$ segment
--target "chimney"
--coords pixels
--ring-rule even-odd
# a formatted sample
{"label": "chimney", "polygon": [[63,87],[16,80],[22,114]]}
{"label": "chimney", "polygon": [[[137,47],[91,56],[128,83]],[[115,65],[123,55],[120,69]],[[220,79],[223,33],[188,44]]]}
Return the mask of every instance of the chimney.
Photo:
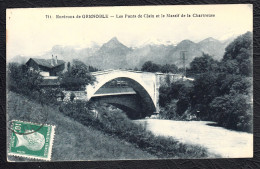
{"label": "chimney", "polygon": [[52,54],[51,65],[52,66],[54,66],[54,63],[53,61],[54,59]]}
{"label": "chimney", "polygon": [[55,62],[53,62],[57,65],[58,64],[57,57],[56,55],[55,60]]}

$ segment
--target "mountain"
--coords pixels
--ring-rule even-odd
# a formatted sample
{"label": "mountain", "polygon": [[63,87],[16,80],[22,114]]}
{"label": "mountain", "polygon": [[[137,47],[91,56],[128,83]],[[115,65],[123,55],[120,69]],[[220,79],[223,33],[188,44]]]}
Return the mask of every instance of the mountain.
{"label": "mountain", "polygon": [[222,42],[211,37],[209,37],[197,43],[187,39],[180,42],[175,46],[173,43],[169,45],[164,45],[160,43],[157,44],[153,43],[147,44],[146,46],[139,48],[135,49],[127,58],[128,59],[128,63],[132,63],[132,68],[135,67],[141,68],[142,65],[147,61],[152,61],[155,63],[160,64],[162,65],[167,63],[170,64],[174,64],[179,67],[183,67],[183,62],[180,57],[180,53],[185,50],[186,60],[186,66],[189,66],[189,63],[196,57],[200,57],[204,53],[211,55],[214,59],[219,60],[222,58],[226,47],[233,40]]}
{"label": "mountain", "polygon": [[200,56],[202,52],[198,49],[198,45],[192,41],[188,40],[184,40],[179,43],[178,43],[176,47],[171,50],[166,56],[165,59],[165,63],[171,64],[175,64],[176,66],[181,67],[183,66],[183,63],[180,57],[180,53],[184,51],[185,51],[186,59],[187,59],[186,61],[187,65],[192,61],[194,57],[199,56]]}
{"label": "mountain", "polygon": [[147,61],[152,61],[155,63],[160,64],[164,64],[166,55],[168,53],[175,47],[171,45],[167,46],[163,45],[146,45],[146,46],[139,48],[137,48],[127,56],[127,62],[129,66],[129,68],[135,68],[135,67],[139,68]]}
{"label": "mountain", "polygon": [[226,46],[227,46],[237,38],[237,36],[240,36],[238,35],[236,36],[229,37],[231,38],[226,39],[223,41],[221,42]]}
{"label": "mountain", "polygon": [[206,39],[205,39],[199,42],[198,44],[201,51],[208,54],[212,55],[214,59],[219,60],[222,58],[225,50],[226,45],[215,39],[211,37]]}
{"label": "mountain", "polygon": [[[226,46],[234,40],[234,37],[229,39],[225,39],[225,41],[220,41],[211,37],[205,39],[197,43],[187,39],[180,42],[176,45],[172,42],[155,39],[151,39],[146,41],[140,45],[134,47],[136,48],[131,48],[126,46],[122,43],[115,37],[110,40],[102,45],[101,46],[93,42],[91,46],[83,48],[78,48],[71,46],[62,46],[58,45],[54,46],[51,50],[40,56],[37,58],[49,58],[53,55],[67,62],[76,59],[80,60],[89,65],[93,66],[102,70],[109,69],[128,68],[132,69],[136,67],[140,69],[146,61],[151,61],[157,64],[174,64],[179,67],[183,67],[183,63],[180,57],[180,53],[185,50],[186,62],[186,66],[189,66],[189,63],[196,57],[200,57],[204,53],[211,55],[214,59],[219,60],[223,57],[225,50]],[[23,63],[27,61],[30,57],[26,56],[17,56],[9,60]]]}
{"label": "mountain", "polygon": [[99,46],[94,46],[83,48],[78,49],[72,46],[66,46],[56,45],[49,51],[44,54],[45,55],[39,56],[42,58],[49,58],[53,55],[58,57],[58,58],[67,62],[74,60],[72,59],[84,60],[88,57],[92,56],[99,48]]}
{"label": "mountain", "polygon": [[86,60],[86,58],[91,56],[96,53],[96,51],[101,47],[96,44],[90,47],[82,48],[78,48],[71,46],[67,46],[57,45],[53,46],[51,50],[44,53],[44,54],[37,56],[23,56],[19,55],[15,56],[10,59],[8,59],[8,62],[16,62],[21,64],[25,64],[31,57],[43,59],[51,59],[52,55],[58,57],[58,59],[63,60],[66,62],[70,62],[74,59],[82,60],[82,61]]}
{"label": "mountain", "polygon": [[132,53],[132,49],[127,47],[120,42],[118,40],[116,37],[114,37],[106,43],[104,43],[96,53],[90,57],[86,58],[86,60],[85,62],[90,65],[96,67],[100,69],[111,69],[126,68],[128,64],[127,61],[126,57],[131,51]]}
{"label": "mountain", "polygon": [[17,55],[13,57],[9,59],[10,58],[7,58],[7,62],[12,62],[21,64],[25,64],[29,59],[29,58],[30,57],[26,56]]}

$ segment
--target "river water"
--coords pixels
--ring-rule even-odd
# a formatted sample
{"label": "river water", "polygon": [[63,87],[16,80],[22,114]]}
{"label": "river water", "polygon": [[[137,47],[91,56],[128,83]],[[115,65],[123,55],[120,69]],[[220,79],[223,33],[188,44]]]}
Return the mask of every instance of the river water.
{"label": "river water", "polygon": [[152,119],[144,119],[142,120],[134,120],[138,123],[140,123],[146,126],[148,131],[149,130],[156,135],[164,136],[168,137],[169,136],[183,143],[199,145],[206,148],[210,152],[217,154],[224,158],[251,157],[253,156],[253,134],[248,133],[229,130],[222,127],[211,126],[207,124],[214,124],[214,122],[206,121],[176,121],[172,120]]}

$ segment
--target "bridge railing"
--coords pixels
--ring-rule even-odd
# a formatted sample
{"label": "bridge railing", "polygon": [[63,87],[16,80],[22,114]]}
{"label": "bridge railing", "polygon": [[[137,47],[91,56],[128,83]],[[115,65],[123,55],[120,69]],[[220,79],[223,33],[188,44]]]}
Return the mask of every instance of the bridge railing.
{"label": "bridge railing", "polygon": [[160,75],[168,75],[175,76],[180,74],[169,73],[153,72],[138,71],[134,70],[120,69],[107,69],[109,70],[105,70],[94,72],[92,72],[91,75],[96,76],[106,74],[113,72],[118,72],[122,71],[120,72],[124,71],[126,72],[141,73],[153,74]]}

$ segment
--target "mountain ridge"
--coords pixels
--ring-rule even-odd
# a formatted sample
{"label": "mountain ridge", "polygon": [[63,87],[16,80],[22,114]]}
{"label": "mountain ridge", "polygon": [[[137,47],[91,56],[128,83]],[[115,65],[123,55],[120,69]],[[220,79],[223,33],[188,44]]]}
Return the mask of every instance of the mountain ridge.
{"label": "mountain ridge", "polygon": [[[93,45],[93,46],[80,49],[76,49],[71,46],[63,46],[57,45],[43,55],[39,56],[39,58],[47,58],[52,56],[50,55],[57,55],[59,59],[61,59],[67,62],[74,59],[78,59],[89,65],[102,69],[135,68],[141,68],[142,64],[147,61],[152,61],[158,64],[164,64],[168,63],[175,64],[179,67],[182,66],[180,58],[180,51],[186,51],[187,61],[187,65],[196,57],[202,56],[202,53],[206,53],[213,56],[214,59],[219,60],[223,57],[226,46],[232,41],[227,39],[223,42],[220,41],[211,37],[206,38],[196,43],[188,39],[185,39],[176,44],[168,42],[152,40],[144,45],[137,46],[134,48],[128,47],[119,41],[117,37],[113,37],[108,41],[99,46],[100,45]],[[25,58],[29,58],[31,57],[21,56],[21,60],[24,64]],[[19,56],[15,56],[15,60],[10,61],[19,61]]]}

